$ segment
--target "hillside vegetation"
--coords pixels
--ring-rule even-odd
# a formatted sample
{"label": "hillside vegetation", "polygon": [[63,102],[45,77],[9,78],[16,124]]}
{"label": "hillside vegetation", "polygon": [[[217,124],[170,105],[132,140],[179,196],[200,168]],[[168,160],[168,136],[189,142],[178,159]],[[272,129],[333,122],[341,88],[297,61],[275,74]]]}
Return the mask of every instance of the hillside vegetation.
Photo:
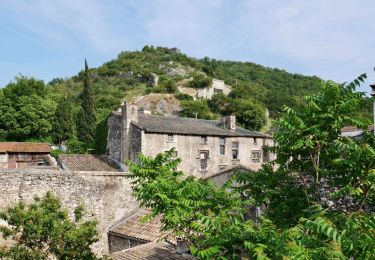
{"label": "hillside vegetation", "polygon": [[[84,144],[78,140],[76,128],[77,116],[81,106],[84,75],[84,69],[70,79],[63,79],[57,78],[46,84],[42,81],[33,78],[17,77],[14,82],[9,84],[0,90],[0,139],[10,141],[47,141],[56,143],[53,125],[57,121],[55,110],[59,103],[63,101],[68,103],[71,114],[71,126],[65,129],[72,129],[72,133],[66,142],[70,145],[71,152],[84,152],[91,147],[97,153],[105,153],[107,128],[107,119],[111,112],[117,108],[123,100],[133,100],[137,97],[153,92],[158,93],[173,93],[177,99],[181,100],[181,116],[186,116],[204,118],[216,118],[221,114],[235,114],[242,126],[249,129],[260,130],[266,123],[266,108],[269,112],[272,119],[277,117],[285,104],[291,107],[303,103],[303,96],[315,92],[320,83],[320,79],[316,76],[311,77],[289,73],[283,70],[269,68],[249,62],[222,61],[208,58],[199,59],[191,58],[175,49],[145,46],[142,51],[122,52],[114,59],[97,68],[88,69],[89,80],[94,102],[97,126],[95,141],[91,144]],[[200,100],[195,100],[187,94],[178,93],[178,86],[183,85],[198,88],[210,83],[213,78],[220,79],[232,87],[232,94],[228,97],[217,95],[212,101]],[[369,117],[369,108],[365,108],[359,116]],[[157,86],[153,83],[156,76],[159,80]]]}

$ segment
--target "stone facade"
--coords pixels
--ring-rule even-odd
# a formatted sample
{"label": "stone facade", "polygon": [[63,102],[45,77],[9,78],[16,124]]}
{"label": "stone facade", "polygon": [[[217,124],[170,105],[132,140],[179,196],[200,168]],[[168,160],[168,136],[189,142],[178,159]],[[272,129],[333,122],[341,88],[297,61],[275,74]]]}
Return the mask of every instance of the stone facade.
{"label": "stone facade", "polygon": [[[168,134],[145,133],[141,149],[143,153],[149,156],[156,156],[158,153],[170,150],[171,148],[175,148],[177,152],[177,157],[181,158],[181,163],[178,168],[186,174],[198,177],[207,177],[220,171],[232,168],[241,165],[245,166],[254,171],[259,169],[263,162],[263,157],[258,162],[252,163],[252,151],[263,151],[263,145],[271,145],[271,139],[256,138],[257,140],[255,144],[254,138],[244,137],[225,137],[225,149],[224,154],[220,154],[220,137],[214,136],[206,136],[206,142],[204,143],[201,136],[188,135],[173,135],[173,141],[168,141]],[[201,152],[208,152],[207,166],[206,169],[201,169]],[[232,145],[237,142],[238,144],[238,155],[237,159],[233,159],[232,152]]]}
{"label": "stone facade", "polygon": [[[121,114],[114,112],[113,112],[110,117],[109,117],[107,122],[108,126],[107,147],[111,147],[111,157],[120,163],[121,159],[121,142],[118,141],[121,140],[121,130],[122,132],[121,125]],[[106,153],[109,153],[108,149]]]}
{"label": "stone facade", "polygon": [[124,250],[133,247],[147,243],[148,242],[144,241],[138,240],[134,238],[122,237],[118,235],[108,233],[108,237],[109,249],[109,253],[111,253]]}
{"label": "stone facade", "polygon": [[201,89],[197,92],[197,98],[201,98],[210,99],[216,94],[222,93],[223,94],[227,96],[231,92],[231,88],[225,84],[223,80],[213,79],[211,86]]}
{"label": "stone facade", "polygon": [[59,171],[35,169],[16,170],[2,169],[0,172],[0,209],[6,208],[20,202],[29,203],[33,201],[34,196],[44,196],[47,191],[51,191],[61,199],[63,206],[67,208],[70,216],[73,216],[73,212],[74,208],[84,202],[86,210],[85,219],[97,219],[99,222],[98,226],[100,237],[99,242],[93,245],[93,250],[100,255],[108,253],[108,239],[107,232],[114,222],[118,221],[127,213],[138,207],[138,203],[131,196],[131,187],[128,179],[125,178],[123,173],[116,172],[112,173],[104,172],[92,172],[68,173],[63,171]]}
{"label": "stone facade", "polygon": [[[258,170],[261,166],[263,162],[272,159],[270,156],[264,153],[263,148],[273,145],[273,140],[268,136],[258,132],[254,132],[243,129],[236,129],[235,120],[233,116],[225,117],[215,125],[214,122],[206,120],[188,119],[173,117],[160,117],[142,114],[140,111],[139,118],[135,106],[126,104],[122,107],[121,118],[119,112],[115,113],[109,122],[115,122],[113,125],[109,124],[109,133],[116,131],[121,123],[123,128],[121,138],[110,136],[107,149],[109,157],[122,161],[131,160],[135,161],[140,152],[148,156],[155,156],[159,153],[175,148],[178,156],[182,161],[179,167],[185,174],[204,178],[222,171],[241,166],[245,167],[251,170]],[[121,149],[118,148],[121,142]],[[147,123],[147,128],[143,127]],[[208,132],[205,132],[206,127]]]}

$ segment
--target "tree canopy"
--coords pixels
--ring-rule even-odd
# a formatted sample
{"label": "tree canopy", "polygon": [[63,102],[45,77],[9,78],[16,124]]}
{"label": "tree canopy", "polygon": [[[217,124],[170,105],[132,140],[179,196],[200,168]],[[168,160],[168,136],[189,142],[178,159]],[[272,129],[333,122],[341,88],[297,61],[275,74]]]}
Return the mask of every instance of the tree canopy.
{"label": "tree canopy", "polygon": [[4,238],[10,238],[16,243],[11,246],[0,248],[0,258],[20,260],[27,259],[50,259],[55,256],[58,259],[97,259],[89,246],[98,241],[97,221],[82,221],[84,210],[83,206],[77,207],[74,211],[75,218],[73,222],[68,216],[67,210],[63,209],[60,200],[49,192],[43,198],[35,198],[33,203],[29,205],[19,203],[0,213],[0,219],[5,220],[10,227],[0,226],[0,232]]}
{"label": "tree canopy", "polygon": [[78,114],[77,123],[77,131],[78,139],[83,142],[90,146],[94,141],[96,126],[96,118],[93,97],[92,89],[89,82],[88,67],[86,59],[85,61],[85,66],[84,77],[83,84],[84,82],[83,90],[81,95],[82,101],[81,105],[81,109]]}
{"label": "tree canopy", "polygon": [[[277,159],[264,165],[257,173],[237,172],[223,187],[218,187],[211,181],[197,179],[191,176],[186,176],[178,169],[179,159],[173,159],[173,150],[160,154],[153,158],[140,155],[138,162],[129,162],[134,196],[141,202],[141,206],[151,209],[150,219],[162,213],[162,228],[181,238],[187,242],[192,254],[203,259],[237,259],[244,257],[251,259],[371,259],[375,257],[374,231],[375,225],[375,215],[366,208],[373,206],[375,195],[375,135],[365,130],[360,138],[343,137],[340,133],[340,128],[348,123],[363,128],[366,123],[354,117],[352,112],[361,109],[364,101],[364,93],[355,93],[355,88],[366,78],[362,75],[348,85],[340,85],[330,81],[322,83],[317,94],[306,97],[305,102],[295,107],[285,107],[281,117],[275,123],[277,131],[274,137],[276,146],[268,152],[276,152]],[[258,218],[252,218],[250,209],[255,206],[262,207],[263,215]]]}

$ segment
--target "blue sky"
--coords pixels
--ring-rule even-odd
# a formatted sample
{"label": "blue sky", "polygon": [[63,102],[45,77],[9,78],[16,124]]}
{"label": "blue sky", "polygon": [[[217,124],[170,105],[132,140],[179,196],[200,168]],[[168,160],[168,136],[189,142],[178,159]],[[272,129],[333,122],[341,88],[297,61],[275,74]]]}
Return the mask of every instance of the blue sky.
{"label": "blue sky", "polygon": [[[18,74],[40,78],[48,81],[55,77],[70,77],[83,68],[83,62],[86,57],[90,66],[95,67],[117,56],[120,51],[141,49],[146,44],[158,46],[179,47],[184,53],[197,58],[207,56],[219,59],[249,61],[307,75],[316,75],[324,79],[332,79],[339,82],[349,81],[364,72],[368,73],[368,83],[375,83],[375,74],[372,69],[375,65],[375,1],[367,0],[358,1],[350,0],[301,0],[297,1],[287,0],[168,0],[53,0],[1,0],[0,5],[0,86],[6,85]],[[360,90],[368,91],[367,85]]]}

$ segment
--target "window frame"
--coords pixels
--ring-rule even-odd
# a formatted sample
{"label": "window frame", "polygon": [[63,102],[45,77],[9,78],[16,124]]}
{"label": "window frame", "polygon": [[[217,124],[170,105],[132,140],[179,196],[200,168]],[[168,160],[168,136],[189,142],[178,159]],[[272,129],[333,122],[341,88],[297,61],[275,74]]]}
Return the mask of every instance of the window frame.
{"label": "window frame", "polygon": [[175,135],[173,134],[167,134],[167,143],[174,143],[175,141]]}
{"label": "window frame", "polygon": [[208,137],[206,136],[201,136],[200,143],[201,144],[207,144],[208,142]]}
{"label": "window frame", "polygon": [[[232,160],[238,160],[239,158],[239,142],[237,141],[232,141]],[[234,155],[234,151],[236,155],[235,157]]]}
{"label": "window frame", "polygon": [[[199,170],[202,171],[206,171],[208,167],[209,151],[210,150],[199,150]],[[203,169],[201,165],[205,165],[205,166]],[[205,161],[205,163],[203,164],[202,163],[202,161]],[[204,155],[204,158],[202,158],[202,155]]]}
{"label": "window frame", "polygon": [[[219,154],[221,155],[225,155],[226,151],[226,138],[224,137],[219,137]],[[223,143],[221,142],[222,140],[223,142]]]}
{"label": "window frame", "polygon": [[[262,150],[252,150],[251,153],[251,162],[254,163],[261,163],[262,161]],[[255,157],[254,154],[256,153],[259,155]]]}

